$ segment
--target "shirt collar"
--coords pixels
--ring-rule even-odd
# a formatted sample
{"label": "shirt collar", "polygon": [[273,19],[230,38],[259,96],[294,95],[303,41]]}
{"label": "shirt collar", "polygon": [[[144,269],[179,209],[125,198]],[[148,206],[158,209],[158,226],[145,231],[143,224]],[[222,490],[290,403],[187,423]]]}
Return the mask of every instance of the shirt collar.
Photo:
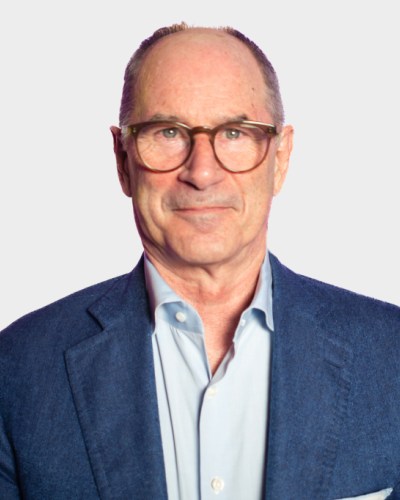
{"label": "shirt collar", "polygon": [[157,308],[163,304],[175,302],[184,302],[184,300],[173,291],[161,276],[145,254],[144,255],[144,264],[146,288],[148,293],[151,311],[154,316]]}
{"label": "shirt collar", "polygon": [[[189,309],[194,309],[175,293],[164,280],[150,261],[145,254],[144,259],[145,281],[150,303],[150,306],[154,319],[158,308],[164,304],[171,303],[178,303]],[[272,275],[270,263],[269,254],[267,253],[262,264],[255,292],[252,302],[246,310],[257,309],[264,313],[267,325],[270,331],[274,330],[273,317]]]}
{"label": "shirt collar", "polygon": [[267,325],[270,331],[274,331],[273,314],[273,306],[272,283],[272,274],[269,256],[269,254],[267,253],[262,264],[254,296],[252,301],[248,309],[255,308],[264,312]]}

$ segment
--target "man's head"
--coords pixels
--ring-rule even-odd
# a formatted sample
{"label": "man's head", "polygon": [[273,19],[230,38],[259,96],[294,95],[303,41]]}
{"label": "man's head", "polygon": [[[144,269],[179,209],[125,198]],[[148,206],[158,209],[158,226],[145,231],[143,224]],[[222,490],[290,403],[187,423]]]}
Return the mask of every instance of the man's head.
{"label": "man's head", "polygon": [[[279,191],[285,176],[291,149],[292,127],[282,127],[283,113],[276,78],[271,66],[274,83],[272,88],[266,86],[265,72],[248,43],[228,31],[202,28],[182,29],[158,38],[139,58],[128,67],[121,110],[121,124],[126,125],[159,120],[180,122],[188,126],[213,128],[225,122],[248,120],[275,125],[280,132],[276,137],[265,136],[261,139],[268,144],[268,153],[259,166],[246,172],[234,173],[223,168],[216,157],[208,133],[195,134],[191,155],[179,168],[168,172],[154,172],[145,167],[139,157],[134,139],[131,135],[123,137],[119,128],[112,127],[120,181],[125,194],[132,197],[136,222],[146,251],[155,260],[170,268],[189,266],[219,266],[226,263],[232,264],[265,252],[265,241],[268,217],[273,196]],[[166,129],[167,134],[176,132],[171,126]]]}

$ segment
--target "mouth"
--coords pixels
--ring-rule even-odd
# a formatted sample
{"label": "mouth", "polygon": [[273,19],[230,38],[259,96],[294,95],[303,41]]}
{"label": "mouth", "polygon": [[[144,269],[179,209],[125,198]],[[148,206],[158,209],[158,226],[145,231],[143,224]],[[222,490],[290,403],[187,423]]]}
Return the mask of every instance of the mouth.
{"label": "mouth", "polygon": [[174,209],[175,211],[180,212],[197,212],[201,213],[215,211],[220,211],[227,210],[231,207],[221,206],[196,206],[192,207],[188,206],[190,207],[181,207]]}
{"label": "mouth", "polygon": [[220,206],[197,206],[195,207],[182,207],[174,209],[174,210],[178,215],[191,217],[190,216],[197,217],[195,216],[204,217],[211,217],[221,215],[226,213],[232,207]]}

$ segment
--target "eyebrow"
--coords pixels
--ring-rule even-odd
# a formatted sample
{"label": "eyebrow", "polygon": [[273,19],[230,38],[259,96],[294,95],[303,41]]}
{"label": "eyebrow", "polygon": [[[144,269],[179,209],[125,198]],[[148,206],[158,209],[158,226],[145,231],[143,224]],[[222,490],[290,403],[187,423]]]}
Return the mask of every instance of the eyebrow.
{"label": "eyebrow", "polygon": [[149,121],[179,121],[179,120],[178,116],[174,115],[166,115],[159,113],[157,113],[150,118]]}
{"label": "eyebrow", "polygon": [[[177,115],[167,115],[160,113],[156,113],[148,120],[151,121],[172,121],[184,123]],[[241,115],[230,116],[226,115],[222,116],[220,120],[218,120],[218,123],[224,123],[240,121],[245,120],[249,120],[249,117],[245,114],[239,114]]]}

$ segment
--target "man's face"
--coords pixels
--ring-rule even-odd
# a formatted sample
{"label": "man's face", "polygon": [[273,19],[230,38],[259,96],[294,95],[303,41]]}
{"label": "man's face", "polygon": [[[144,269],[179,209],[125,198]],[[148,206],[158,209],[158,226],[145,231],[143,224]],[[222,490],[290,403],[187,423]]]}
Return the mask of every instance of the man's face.
{"label": "man's face", "polygon": [[[132,198],[136,222],[146,251],[152,257],[170,268],[189,265],[210,266],[239,262],[243,258],[264,252],[268,217],[273,195],[279,190],[284,178],[291,147],[291,128],[285,128],[280,138],[272,138],[266,160],[254,170],[236,174],[224,170],[215,159],[207,134],[196,134],[193,152],[186,164],[173,172],[157,173],[146,170],[138,163],[133,139],[129,137],[125,145],[125,152],[117,150],[119,173],[124,192]],[[138,81],[135,104],[130,124],[155,119],[167,119],[182,122],[192,127],[201,125],[210,127],[241,118],[273,124],[273,118],[268,110],[265,83],[257,63],[247,48],[241,42],[226,34],[203,30],[192,30],[165,37],[152,48],[146,58]]]}

